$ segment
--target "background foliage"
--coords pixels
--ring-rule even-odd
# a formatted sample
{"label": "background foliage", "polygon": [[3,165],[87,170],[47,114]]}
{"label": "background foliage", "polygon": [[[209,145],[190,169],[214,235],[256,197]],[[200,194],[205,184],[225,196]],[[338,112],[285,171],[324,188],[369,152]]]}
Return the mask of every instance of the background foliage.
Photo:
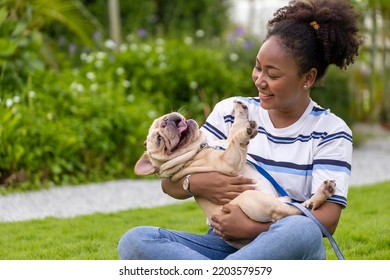
{"label": "background foliage", "polygon": [[[249,78],[251,68],[229,57],[230,52],[226,49],[219,49],[199,43],[202,39],[195,36],[185,40],[165,39],[147,40],[135,35],[128,35],[128,42],[122,44],[117,51],[109,40],[101,50],[81,53],[79,57],[63,63],[61,71],[49,68],[36,69],[30,73],[21,92],[3,88],[0,110],[1,125],[0,130],[0,154],[2,158],[0,164],[1,182],[4,186],[22,188],[37,188],[50,184],[61,185],[128,177],[134,177],[132,167],[144,149],[143,143],[150,124],[155,117],[172,110],[186,111],[188,116],[196,119],[201,123],[214,104],[222,98],[242,92],[252,94],[253,86]],[[255,52],[255,49],[239,47],[233,43],[231,49],[242,53]],[[235,57],[240,57],[239,53],[233,53]],[[77,59],[77,66],[72,65]]]}
{"label": "background foliage", "polygon": [[[179,110],[202,123],[216,102],[226,97],[234,95],[252,96],[257,94],[250,78],[255,56],[262,39],[254,37],[227,21],[229,4],[228,0],[194,1],[175,0],[171,1],[151,0],[121,1],[122,44],[118,45],[108,38],[107,0],[30,0],[0,0],[0,190],[41,188],[49,185],[78,184],[83,182],[134,177],[133,165],[144,149],[143,144],[149,124],[157,116],[173,110]],[[366,98],[368,76],[362,76],[361,66],[346,72],[331,69],[323,83],[313,91],[313,99],[323,106],[330,108],[349,123],[375,115],[366,112],[383,112],[376,115],[386,116],[386,107],[381,89],[387,88],[385,80],[372,90],[376,97]],[[368,10],[387,12],[386,6],[378,6],[380,2],[365,1]],[[374,56],[382,54],[380,48],[376,53],[364,52],[361,56],[365,64]],[[382,73],[374,76],[380,80],[389,68],[384,67]],[[382,107],[373,107],[376,99]],[[370,70],[382,69],[375,64]]]}
{"label": "background foliage", "polygon": [[[124,34],[136,33],[142,30],[143,34],[152,37],[159,36],[180,37],[192,34],[197,30],[204,30],[208,38],[221,35],[225,31],[227,24],[226,17],[229,6],[229,1],[211,0],[186,1],[180,0],[172,0],[168,1],[160,0],[143,0],[141,1],[120,1],[120,8],[121,26]],[[83,2],[88,9],[95,15],[104,26],[109,26],[106,9],[108,0],[84,0]]]}

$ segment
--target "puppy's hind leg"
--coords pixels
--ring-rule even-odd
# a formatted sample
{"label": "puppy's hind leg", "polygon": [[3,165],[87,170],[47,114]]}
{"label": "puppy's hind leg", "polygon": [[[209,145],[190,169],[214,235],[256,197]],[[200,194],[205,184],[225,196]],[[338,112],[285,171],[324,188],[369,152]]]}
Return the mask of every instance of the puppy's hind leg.
{"label": "puppy's hind leg", "polygon": [[305,207],[311,210],[315,210],[316,209],[330,197],[334,194],[336,186],[336,184],[334,180],[330,180],[328,179],[322,183],[320,187],[313,196],[309,199],[302,203]]}

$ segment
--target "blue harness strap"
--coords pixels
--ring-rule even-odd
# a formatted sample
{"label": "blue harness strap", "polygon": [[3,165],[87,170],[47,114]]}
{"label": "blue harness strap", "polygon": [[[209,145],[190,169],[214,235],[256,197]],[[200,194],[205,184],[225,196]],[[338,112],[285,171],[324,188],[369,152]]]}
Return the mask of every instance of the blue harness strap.
{"label": "blue harness strap", "polygon": [[252,166],[256,168],[257,171],[271,183],[279,194],[280,196],[285,197],[285,196],[289,197],[289,195],[287,193],[276,181],[266,170],[256,163],[252,162],[254,161],[247,160],[247,162],[251,164]]}
{"label": "blue harness strap", "polygon": [[[259,165],[256,163],[248,159],[247,160],[248,164],[249,163],[272,184],[279,194],[280,196],[285,197],[285,196],[289,197],[289,196],[285,190],[281,187],[269,173]],[[217,146],[216,149],[222,150],[226,150],[225,148],[221,146]]]}

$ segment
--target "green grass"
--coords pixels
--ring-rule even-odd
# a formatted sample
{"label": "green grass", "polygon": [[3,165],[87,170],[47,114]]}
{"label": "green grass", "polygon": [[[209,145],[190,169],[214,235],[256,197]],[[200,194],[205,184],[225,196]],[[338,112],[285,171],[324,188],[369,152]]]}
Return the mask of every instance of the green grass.
{"label": "green grass", "polygon": [[[348,206],[343,213],[336,232],[334,236],[346,259],[373,260],[390,260],[390,181],[384,183],[358,188],[354,188],[350,189],[348,197]],[[331,248],[330,243],[326,241],[329,259],[335,259],[335,255]]]}
{"label": "green grass", "polygon": [[[201,211],[193,201],[185,203],[149,209],[142,209],[130,210],[112,214],[97,214],[67,219],[47,218],[48,219],[11,223],[0,223],[0,259],[17,260],[47,259],[51,260],[58,259],[97,260],[118,259],[117,250],[117,243],[123,233],[132,227],[140,225],[152,225],[181,230],[201,233],[206,231],[205,219]],[[348,200],[348,208],[344,211],[337,230],[334,236],[346,259],[360,259],[367,260],[390,259],[390,182],[369,186],[350,189]],[[336,259],[329,242],[324,240],[327,249],[328,259]]]}

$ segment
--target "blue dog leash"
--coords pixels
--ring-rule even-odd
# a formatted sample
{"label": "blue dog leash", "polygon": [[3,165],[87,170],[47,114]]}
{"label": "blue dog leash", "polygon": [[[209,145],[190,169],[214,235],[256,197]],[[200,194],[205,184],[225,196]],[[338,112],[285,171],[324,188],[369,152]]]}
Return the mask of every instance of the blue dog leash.
{"label": "blue dog leash", "polygon": [[341,251],[332,235],[330,233],[310,211],[306,208],[300,204],[295,202],[293,203],[287,203],[299,209],[305,215],[314,221],[320,229],[323,234],[327,237],[330,242],[332,247],[335,252],[338,259],[341,260],[345,260],[345,259]]}
{"label": "blue dog leash", "polygon": [[[330,242],[332,247],[335,252],[338,259],[341,260],[345,260],[345,259],[341,251],[332,235],[330,233],[312,213],[306,208],[299,203],[294,202],[290,203],[287,203],[297,208],[306,216],[314,221],[320,229],[323,234],[327,237]],[[258,172],[262,174],[274,187],[281,196],[288,196],[287,192],[282,188],[268,172],[256,163],[252,161],[248,160],[248,162],[254,166]]]}

